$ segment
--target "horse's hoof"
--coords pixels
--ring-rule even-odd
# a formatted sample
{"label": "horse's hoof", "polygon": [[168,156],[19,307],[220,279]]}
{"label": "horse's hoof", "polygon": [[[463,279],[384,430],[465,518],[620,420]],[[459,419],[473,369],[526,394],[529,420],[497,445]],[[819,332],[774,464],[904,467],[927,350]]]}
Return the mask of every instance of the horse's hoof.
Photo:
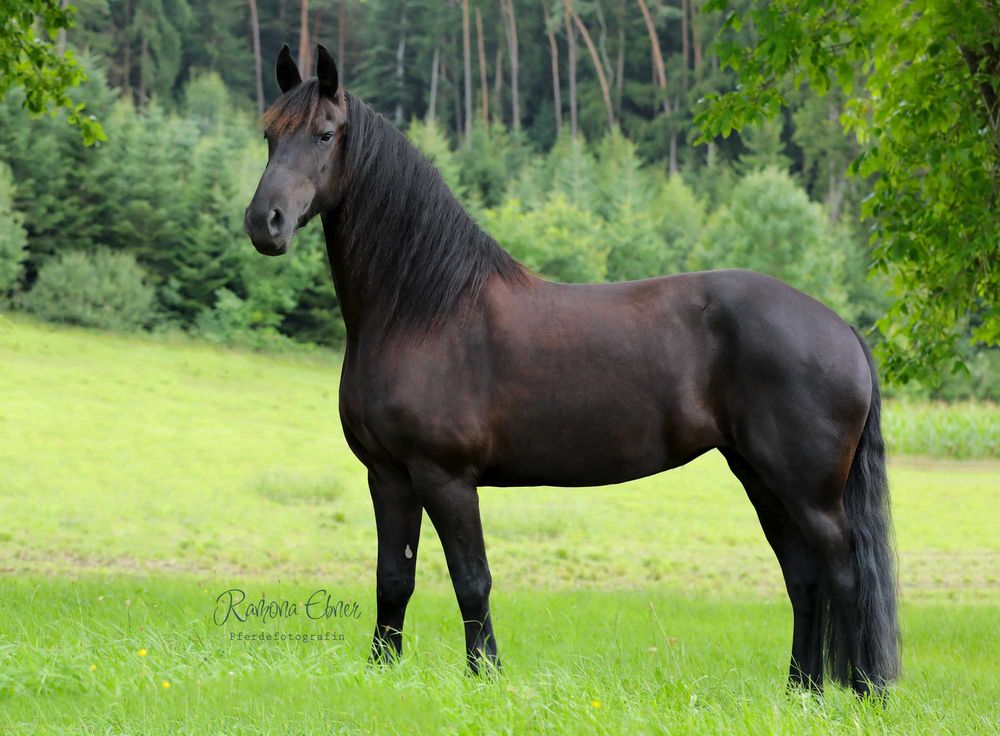
{"label": "horse's hoof", "polygon": [[498,677],[501,673],[501,662],[499,658],[496,654],[487,654],[481,651],[469,652],[467,657],[469,675],[488,678]]}
{"label": "horse's hoof", "polygon": [[390,643],[376,637],[372,644],[371,652],[367,661],[369,666],[379,668],[390,667],[398,663],[402,654],[401,649],[398,649]]}

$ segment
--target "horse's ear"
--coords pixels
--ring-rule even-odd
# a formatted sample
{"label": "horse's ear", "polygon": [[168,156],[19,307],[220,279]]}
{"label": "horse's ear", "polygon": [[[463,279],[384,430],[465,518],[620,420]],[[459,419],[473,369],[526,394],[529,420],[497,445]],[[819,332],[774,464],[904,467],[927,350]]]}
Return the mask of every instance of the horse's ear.
{"label": "horse's ear", "polygon": [[334,59],[326,47],[321,44],[317,44],[317,76],[321,93],[330,99],[334,99],[337,93],[339,84],[339,77],[337,68]]}
{"label": "horse's ear", "polygon": [[289,47],[286,43],[279,53],[276,66],[276,76],[279,87],[283,93],[287,92],[302,82],[300,73],[291,55]]}

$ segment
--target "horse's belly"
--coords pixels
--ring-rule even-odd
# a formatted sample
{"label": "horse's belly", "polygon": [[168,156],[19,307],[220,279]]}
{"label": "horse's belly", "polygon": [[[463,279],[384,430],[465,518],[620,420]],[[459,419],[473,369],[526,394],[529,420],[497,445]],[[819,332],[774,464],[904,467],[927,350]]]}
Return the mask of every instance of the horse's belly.
{"label": "horse's belly", "polygon": [[510,432],[501,434],[494,446],[489,464],[479,479],[482,485],[510,486],[529,485],[586,486],[618,483],[651,475],[682,464],[702,450],[674,437],[664,418],[651,410],[628,416],[603,414],[599,416],[573,416],[572,412],[551,423],[540,420],[522,423],[519,431],[512,427]]}
{"label": "horse's belly", "polygon": [[550,486],[577,487],[606,485],[620,483],[652,475],[674,466],[661,463],[631,464],[626,465],[609,463],[594,467],[575,464],[560,465],[559,463],[529,463],[509,462],[489,468],[481,475],[479,484],[483,486],[513,487],[534,486]]}

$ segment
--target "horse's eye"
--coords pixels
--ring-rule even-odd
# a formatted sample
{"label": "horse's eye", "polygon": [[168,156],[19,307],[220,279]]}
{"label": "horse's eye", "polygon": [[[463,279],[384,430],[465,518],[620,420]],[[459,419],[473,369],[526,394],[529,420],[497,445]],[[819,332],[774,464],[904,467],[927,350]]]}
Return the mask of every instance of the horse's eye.
{"label": "horse's eye", "polygon": [[335,136],[335,132],[331,131],[327,131],[320,136],[319,140],[324,143],[328,143],[333,140]]}

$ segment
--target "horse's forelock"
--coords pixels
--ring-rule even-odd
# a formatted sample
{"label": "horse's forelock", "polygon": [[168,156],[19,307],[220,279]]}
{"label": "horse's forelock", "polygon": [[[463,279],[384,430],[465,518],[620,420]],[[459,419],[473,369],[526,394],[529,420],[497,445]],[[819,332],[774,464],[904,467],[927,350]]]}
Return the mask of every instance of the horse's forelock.
{"label": "horse's forelock", "polygon": [[261,125],[267,135],[282,135],[296,130],[305,125],[309,125],[315,117],[319,106],[320,97],[319,86],[316,79],[311,79],[301,83],[284,94],[270,106],[261,118]]}

